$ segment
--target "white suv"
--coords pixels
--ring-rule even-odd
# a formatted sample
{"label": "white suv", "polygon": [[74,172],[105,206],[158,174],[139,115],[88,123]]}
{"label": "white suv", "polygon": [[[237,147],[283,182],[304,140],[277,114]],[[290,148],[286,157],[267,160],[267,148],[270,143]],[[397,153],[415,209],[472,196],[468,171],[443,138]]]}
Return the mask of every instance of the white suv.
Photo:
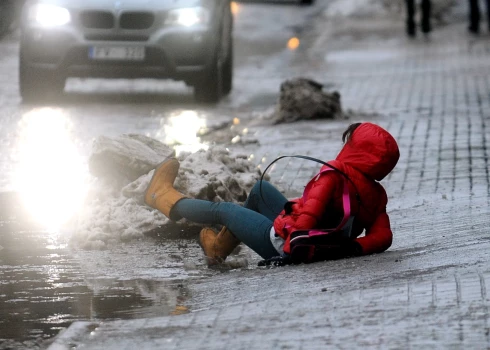
{"label": "white suv", "polygon": [[136,78],[148,78],[180,80],[193,87],[196,100],[204,102],[216,102],[231,91],[233,70],[233,46],[232,41],[233,19],[228,0],[47,0],[27,0],[22,10],[19,76],[20,93],[24,100],[41,100],[47,97],[61,94],[67,77]]}

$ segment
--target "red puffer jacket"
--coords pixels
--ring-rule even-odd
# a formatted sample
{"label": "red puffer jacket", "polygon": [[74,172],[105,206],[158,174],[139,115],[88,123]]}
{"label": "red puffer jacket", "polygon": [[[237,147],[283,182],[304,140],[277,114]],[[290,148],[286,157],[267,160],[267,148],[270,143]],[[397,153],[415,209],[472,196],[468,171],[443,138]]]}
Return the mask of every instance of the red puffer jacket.
{"label": "red puffer jacket", "polygon": [[[392,234],[389,218],[386,212],[387,196],[385,191],[381,184],[376,182],[381,180],[393,170],[399,158],[399,151],[396,141],[386,130],[372,123],[362,123],[352,134],[349,141],[345,144],[335,160],[327,162],[346,174],[351,181],[346,180],[342,175],[335,171],[328,171],[314,178],[306,201],[302,197],[295,200],[289,215],[283,211],[274,221],[275,233],[285,239],[284,252],[290,254],[290,246],[289,241],[291,233],[295,231],[316,228],[334,228],[340,223],[343,217],[343,203],[342,198],[344,181],[348,181],[351,206],[351,212],[355,217],[352,232],[362,248],[362,255],[382,252],[389,248],[392,242]],[[359,193],[360,201],[356,200],[356,193]],[[365,236],[358,237],[365,231]]]}

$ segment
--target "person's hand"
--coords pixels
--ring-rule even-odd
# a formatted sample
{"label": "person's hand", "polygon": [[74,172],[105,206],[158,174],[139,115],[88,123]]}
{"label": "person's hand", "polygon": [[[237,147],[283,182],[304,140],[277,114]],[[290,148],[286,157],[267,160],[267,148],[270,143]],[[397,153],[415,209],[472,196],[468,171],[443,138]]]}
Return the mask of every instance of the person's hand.
{"label": "person's hand", "polygon": [[295,201],[289,201],[285,203],[284,207],[284,211],[286,215],[290,215],[293,211],[293,205],[297,204],[296,203]]}
{"label": "person's hand", "polygon": [[260,267],[265,266],[282,266],[289,265],[293,263],[290,256],[286,255],[287,256],[278,256],[267,259],[262,260],[258,262],[258,266]]}

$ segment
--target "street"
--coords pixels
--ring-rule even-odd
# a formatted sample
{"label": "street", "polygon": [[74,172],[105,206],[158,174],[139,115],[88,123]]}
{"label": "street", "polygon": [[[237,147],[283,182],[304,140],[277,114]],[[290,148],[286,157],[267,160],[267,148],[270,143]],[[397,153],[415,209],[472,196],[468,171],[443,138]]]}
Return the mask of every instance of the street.
{"label": "street", "polygon": [[[280,82],[301,68],[294,60],[294,56],[287,48],[287,41],[308,29],[310,20],[319,14],[325,4],[320,3],[313,7],[290,4],[237,4],[235,16],[235,63],[234,88],[231,94],[215,106],[195,103],[191,89],[182,83],[167,81],[135,80],[70,79],[66,85],[64,97],[54,103],[45,105],[23,104],[18,91],[18,73],[19,31],[14,31],[0,40],[0,170],[1,213],[0,246],[1,267],[0,348],[18,347],[20,342],[26,342],[26,348],[41,346],[43,340],[50,339],[75,320],[128,318],[169,315],[186,297],[186,286],[180,281],[210,275],[202,266],[203,262],[197,243],[189,238],[168,243],[153,240],[116,245],[111,252],[73,251],[68,244],[69,227],[60,231],[59,225],[76,213],[82,193],[76,190],[89,178],[88,161],[94,139],[101,135],[112,137],[127,133],[142,134],[165,142],[169,140],[191,150],[200,144],[196,134],[200,127],[217,125],[238,118],[251,118],[253,110],[260,111],[273,105],[277,97]],[[191,256],[191,262],[183,262],[182,256]]]}
{"label": "street", "polygon": [[[254,349],[358,349],[487,349],[490,345],[490,307],[489,228],[490,185],[488,155],[490,95],[489,33],[473,36],[467,33],[466,5],[435,1],[439,17],[430,36],[405,37],[402,8],[385,1],[316,1],[311,7],[279,2],[265,4],[244,1],[235,8],[235,64],[233,92],[216,106],[194,103],[191,89],[179,83],[146,81],[68,80],[64,99],[50,106],[22,105],[17,89],[18,32],[11,33],[0,42],[0,140],[2,144],[0,188],[0,349],[65,348],[112,349]],[[348,124],[359,121],[375,122],[387,129],[396,138],[402,155],[394,171],[381,182],[388,194],[388,212],[394,234],[393,245],[385,253],[340,260],[273,268],[257,268],[260,258],[245,246],[220,269],[207,268],[198,244],[196,228],[177,224],[168,233],[121,241],[106,239],[102,249],[81,249],[69,239],[77,228],[69,218],[79,213],[86,184],[93,181],[87,165],[93,140],[102,135],[112,137],[132,132],[174,144],[177,151],[194,151],[204,143],[224,145],[232,155],[243,155],[261,170],[280,155],[300,154],[325,160],[334,159],[342,144],[340,135]],[[346,118],[271,125],[266,117],[275,109],[281,82],[294,77],[306,77],[340,93]],[[289,197],[300,196],[308,180],[318,172],[318,164],[301,159],[279,161],[267,175]],[[221,125],[241,125],[239,142],[229,140],[237,136]],[[202,138],[195,134],[203,127],[217,130]],[[298,38],[299,45],[288,46],[291,38]]]}

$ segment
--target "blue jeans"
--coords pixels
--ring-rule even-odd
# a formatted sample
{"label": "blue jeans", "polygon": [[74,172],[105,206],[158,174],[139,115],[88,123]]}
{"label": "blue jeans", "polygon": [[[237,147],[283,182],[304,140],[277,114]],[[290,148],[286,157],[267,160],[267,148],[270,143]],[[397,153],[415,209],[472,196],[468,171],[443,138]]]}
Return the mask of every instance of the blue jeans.
{"label": "blue jeans", "polygon": [[287,200],[275,187],[268,182],[264,181],[258,181],[252,189],[243,207],[235,203],[225,202],[213,202],[195,199],[183,199],[177,202],[172,210],[184,218],[195,223],[226,226],[238,239],[253,250],[263,258],[267,259],[280,254],[273,246],[270,239],[270,233],[274,220],[282,210]]}

